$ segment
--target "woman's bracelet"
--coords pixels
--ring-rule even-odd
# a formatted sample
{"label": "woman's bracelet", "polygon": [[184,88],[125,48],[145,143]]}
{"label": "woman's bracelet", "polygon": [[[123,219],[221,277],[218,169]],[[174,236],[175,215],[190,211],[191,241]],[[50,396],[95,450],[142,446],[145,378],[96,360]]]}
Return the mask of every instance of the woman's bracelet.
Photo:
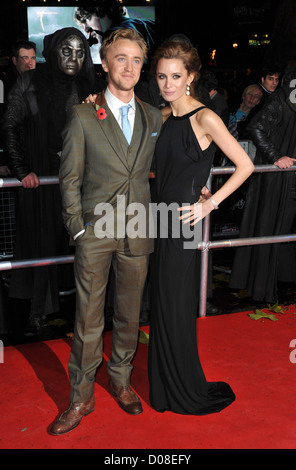
{"label": "woman's bracelet", "polygon": [[213,197],[209,197],[209,199],[214,207],[215,211],[216,210],[219,208],[218,206],[212,198]]}

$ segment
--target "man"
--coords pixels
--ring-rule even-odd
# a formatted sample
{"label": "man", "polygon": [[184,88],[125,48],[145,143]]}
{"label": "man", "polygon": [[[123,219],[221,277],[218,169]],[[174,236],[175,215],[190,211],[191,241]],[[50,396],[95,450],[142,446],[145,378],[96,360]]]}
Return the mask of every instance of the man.
{"label": "man", "polygon": [[36,44],[33,42],[25,40],[20,40],[13,44],[11,50],[10,59],[10,63],[8,69],[5,74],[5,94],[7,98],[7,96],[10,90],[19,76],[25,72],[36,68]]}
{"label": "man", "polygon": [[13,50],[12,57],[12,62],[15,67],[18,74],[21,75],[23,72],[37,68],[36,67],[36,47],[35,43],[28,41],[19,41],[16,45]]}
{"label": "man", "polygon": [[[13,45],[11,54],[9,67],[1,75],[1,80],[3,81],[4,95],[3,103],[0,101],[0,122],[2,122],[2,117],[4,114],[8,97],[10,90],[19,76],[21,76],[25,71],[37,68],[36,67],[36,44],[32,42],[24,40],[21,40]],[[0,131],[0,177],[8,177],[11,173],[7,156],[5,151],[3,151],[3,137]],[[5,208],[1,206],[1,212],[9,215],[10,218],[14,217],[15,208],[14,199],[14,191],[8,191],[4,191],[6,199]],[[0,308],[0,324],[6,325],[1,332],[2,333],[12,329],[11,325],[14,323],[14,315],[11,311],[6,313],[5,308]],[[10,236],[12,241],[14,237],[14,229],[12,229],[11,224],[6,222],[7,218],[2,219],[2,230],[4,229],[7,240]],[[19,324],[19,321],[15,323]]]}
{"label": "man", "polygon": [[74,20],[82,30],[89,34],[88,40],[92,51],[92,55],[98,53],[103,39],[108,36],[110,32],[116,29],[127,28],[134,29],[143,36],[148,47],[149,53],[152,50],[155,39],[155,22],[152,20],[129,17],[128,15],[127,8],[122,5],[116,0],[97,0],[96,6],[76,7],[74,11]]}
{"label": "man", "polygon": [[[108,364],[110,379],[110,391],[123,410],[131,414],[142,413],[141,401],[130,387],[131,363],[137,345],[140,303],[148,265],[148,257],[153,248],[153,241],[148,238],[132,238],[116,229],[114,233],[101,237],[98,227],[100,219],[97,208],[99,204],[111,204],[115,209],[118,201],[126,200],[126,206],[136,202],[144,205],[147,215],[150,198],[149,183],[149,172],[157,137],[162,125],[162,118],[159,110],[138,100],[134,95],[134,87],[139,79],[143,63],[147,53],[146,43],[134,29],[123,29],[115,30],[102,44],[101,51],[102,66],[108,77],[108,88],[96,97],[96,108],[89,104],[73,106],[64,133],[64,146],[62,154],[60,174],[64,221],[72,238],[77,242],[74,266],[77,291],[77,300],[74,339],[69,362],[69,371],[71,390],[69,407],[51,428],[51,433],[55,435],[64,434],[77,426],[83,417],[94,410],[94,384],[96,371],[102,360],[102,335],[104,327],[104,301],[110,266],[112,261],[116,281],[114,303],[112,356]],[[133,130],[130,145],[126,139],[121,128],[121,106],[131,105],[129,120]]]}
{"label": "man", "polygon": [[[4,92],[5,94],[3,104],[0,101],[0,118],[1,120],[5,109],[5,104],[7,100],[10,90],[19,76],[27,70],[31,70],[36,68],[36,44],[32,41],[21,40],[13,45],[11,53],[10,66],[3,74]],[[6,161],[6,156],[0,153],[0,176],[6,176],[10,175],[10,171]],[[2,136],[0,136],[0,147],[3,148],[2,140]]]}
{"label": "man", "polygon": [[270,66],[262,69],[260,76],[260,85],[262,88],[264,96],[264,99],[270,95],[271,94],[275,92],[279,84],[279,69],[275,66]]}

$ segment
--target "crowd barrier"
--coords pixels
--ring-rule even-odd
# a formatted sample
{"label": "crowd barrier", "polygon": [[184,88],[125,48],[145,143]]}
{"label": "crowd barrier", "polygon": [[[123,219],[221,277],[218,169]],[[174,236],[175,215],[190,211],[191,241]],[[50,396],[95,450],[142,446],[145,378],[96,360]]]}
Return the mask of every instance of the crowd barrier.
{"label": "crowd barrier", "polygon": [[[296,242],[296,234],[291,234],[279,236],[258,237],[252,238],[244,238],[210,241],[210,215],[204,219],[203,226],[202,240],[198,245],[198,249],[201,250],[201,276],[200,293],[199,316],[202,317],[206,316],[207,287],[208,277],[208,258],[210,249],[256,245],[262,244]],[[7,270],[58,264],[73,263],[75,256],[63,256],[47,258],[25,260],[19,261],[11,261],[7,260],[0,262],[0,271],[9,271]],[[210,174],[207,184],[208,189],[211,191],[213,177],[217,175],[224,175],[233,173],[236,167],[213,167]],[[296,171],[296,166],[285,169],[280,169],[274,165],[256,165],[254,169],[254,173],[259,173]],[[21,182],[14,178],[0,179],[0,188],[9,188],[21,186]],[[59,184],[58,177],[40,177],[40,185]]]}

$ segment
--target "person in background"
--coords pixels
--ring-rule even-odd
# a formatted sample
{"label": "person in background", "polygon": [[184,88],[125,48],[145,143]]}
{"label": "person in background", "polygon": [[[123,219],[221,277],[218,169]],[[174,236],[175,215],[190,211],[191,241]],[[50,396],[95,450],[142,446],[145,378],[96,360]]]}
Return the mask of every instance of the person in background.
{"label": "person in background", "polygon": [[218,80],[213,72],[205,69],[201,69],[201,73],[200,82],[208,92],[213,105],[213,110],[219,115],[226,126],[228,125],[229,117],[229,111],[226,99],[218,90]]}
{"label": "person in background", "polygon": [[[269,165],[273,164],[282,169],[289,168],[296,163],[296,105],[295,94],[296,64],[291,64],[284,74],[281,86],[272,94],[263,107],[252,119],[247,129],[256,147],[256,153],[254,163],[258,165]],[[251,176],[246,199],[246,204],[243,215],[240,232],[240,238],[278,236],[295,233],[296,227],[296,184],[295,171],[286,172],[258,173]],[[296,252],[295,243],[279,243],[240,247],[236,250],[231,275],[229,287],[236,289],[246,289],[250,297],[255,301],[273,303],[279,300],[279,288],[286,283],[291,284],[295,291],[296,275]]]}
{"label": "person in background", "polygon": [[263,105],[265,101],[271,94],[275,92],[279,84],[280,78],[280,72],[279,67],[271,65],[270,66],[266,66],[261,69],[259,85],[260,85],[263,91],[263,96],[262,105]]}
{"label": "person in background", "polygon": [[[2,125],[2,118],[4,114],[9,93],[16,80],[25,72],[36,68],[36,43],[25,40],[18,40],[12,47],[8,68],[1,73],[1,80],[3,84],[3,103],[0,99],[0,129]],[[11,222],[15,216],[15,201],[14,203],[15,194],[14,189],[10,190],[2,190],[2,194],[6,199],[6,204],[1,208],[3,229],[6,236],[13,240],[14,236],[13,224]],[[18,315],[16,319],[13,311],[7,312],[2,301],[0,303],[0,333],[16,333],[19,328]],[[9,165],[9,160],[4,149],[3,138],[2,132],[0,131],[0,177],[8,177],[12,174]],[[8,213],[10,218],[9,223],[7,220]]]}
{"label": "person in background", "polygon": [[[19,40],[12,46],[10,59],[8,69],[1,74],[1,80],[3,81],[4,97],[3,103],[0,102],[0,123],[2,119],[10,90],[20,75],[25,72],[36,68],[36,44],[33,42],[25,40]],[[8,176],[11,174],[5,154],[5,152],[0,152],[0,176]],[[1,133],[0,138],[0,148],[3,149],[3,139]]]}
{"label": "person in background", "polygon": [[244,130],[247,124],[255,113],[257,112],[258,106],[262,98],[263,93],[261,87],[257,84],[251,84],[244,89],[242,96],[242,100],[240,105],[234,113],[230,113],[228,125],[228,129],[231,134],[238,140],[242,139]]}
{"label": "person in background", "polygon": [[33,42],[25,40],[19,40],[12,46],[10,55],[9,66],[4,76],[5,83],[4,89],[6,98],[18,77],[28,70],[32,70],[36,68],[36,44]]}
{"label": "person in background", "polygon": [[28,41],[18,41],[14,46],[12,50],[12,54],[11,59],[14,66],[18,75],[21,75],[23,72],[37,68],[36,67],[36,46],[34,42]]}

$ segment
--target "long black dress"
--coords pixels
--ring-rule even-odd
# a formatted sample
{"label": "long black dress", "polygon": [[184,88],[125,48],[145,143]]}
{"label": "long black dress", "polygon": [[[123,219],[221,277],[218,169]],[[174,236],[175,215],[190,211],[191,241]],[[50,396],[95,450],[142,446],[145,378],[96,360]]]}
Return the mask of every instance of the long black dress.
{"label": "long black dress", "polygon": [[[196,318],[198,307],[200,268],[200,252],[195,248],[185,249],[183,244],[188,235],[174,238],[172,229],[168,227],[168,237],[158,234],[152,267],[153,283],[150,329],[148,370],[149,374],[151,404],[158,412],[168,410],[183,414],[202,415],[220,411],[234,401],[235,396],[229,385],[223,382],[211,383],[207,382],[199,360],[197,347]],[[170,204],[175,201],[180,205],[187,203],[192,204],[198,200],[202,188],[206,183],[211,167],[216,147],[213,142],[206,150],[202,150],[191,126],[190,117],[205,107],[201,107],[181,117],[170,116],[164,125],[156,147],[156,169],[157,207],[161,203]]]}

